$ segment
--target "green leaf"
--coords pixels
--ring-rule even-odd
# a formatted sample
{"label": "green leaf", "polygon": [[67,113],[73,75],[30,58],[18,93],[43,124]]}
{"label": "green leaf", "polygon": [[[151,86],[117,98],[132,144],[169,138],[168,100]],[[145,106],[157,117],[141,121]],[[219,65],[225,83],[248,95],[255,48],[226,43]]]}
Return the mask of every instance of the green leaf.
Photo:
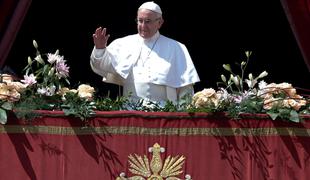
{"label": "green leaf", "polygon": [[270,119],[275,120],[279,115],[279,113],[273,112],[267,112],[267,114],[272,118]]}
{"label": "green leaf", "polygon": [[77,112],[73,109],[62,109],[66,116],[73,115],[75,115]]}
{"label": "green leaf", "polygon": [[10,102],[5,102],[1,105],[1,109],[2,108],[6,110],[12,110],[13,104]]}
{"label": "green leaf", "polygon": [[289,120],[295,122],[300,122],[299,114],[294,110],[291,110],[290,115],[290,116]]}
{"label": "green leaf", "polygon": [[6,124],[7,120],[7,113],[4,109],[0,108],[0,123],[2,124]]}

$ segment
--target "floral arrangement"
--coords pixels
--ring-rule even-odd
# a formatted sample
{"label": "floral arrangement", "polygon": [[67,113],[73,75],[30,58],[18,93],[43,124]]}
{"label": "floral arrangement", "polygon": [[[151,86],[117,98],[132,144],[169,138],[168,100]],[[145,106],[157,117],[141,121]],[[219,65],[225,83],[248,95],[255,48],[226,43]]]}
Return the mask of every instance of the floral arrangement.
{"label": "floral arrangement", "polygon": [[79,85],[77,89],[70,89],[66,86],[71,84],[68,79],[69,75],[69,69],[63,56],[59,55],[59,49],[54,53],[41,54],[38,48],[37,42],[34,39],[33,44],[36,50],[36,57],[33,59],[28,56],[28,64],[24,69],[25,72],[24,79],[20,80],[14,79],[11,75],[5,74],[1,74],[0,91],[0,101],[1,105],[0,112],[0,123],[5,124],[7,121],[7,111],[14,110],[15,114],[20,118],[30,119],[36,115],[34,110],[49,109],[47,110],[56,109],[60,109],[64,111],[66,115],[74,115],[84,119],[88,117],[92,114],[94,114],[93,109],[95,108],[93,100],[94,88],[86,84]]}
{"label": "floral arrangement", "polygon": [[303,114],[310,114],[310,101],[296,93],[296,89],[291,84],[283,82],[279,84],[273,83],[267,84],[264,80],[258,81],[268,75],[268,74],[265,70],[255,78],[252,73],[248,74],[248,79],[245,79],[245,70],[251,56],[252,52],[246,51],[245,53],[246,57],[246,61],[240,62],[241,76],[233,72],[231,67],[228,63],[223,65],[224,69],[229,72],[229,79],[228,81],[225,75],[221,75],[222,82],[218,83],[219,89],[217,92],[212,88],[208,88],[198,92],[192,97],[192,105],[193,107],[202,111],[215,112],[224,111],[234,118],[243,113],[267,113],[274,120],[279,117],[283,119],[287,119],[296,122],[301,122],[300,115]]}
{"label": "floral arrangement", "polygon": [[272,83],[268,84],[262,80],[268,73],[264,71],[256,77],[251,73],[245,79],[245,70],[249,62],[251,52],[246,51],[246,61],[242,61],[239,65],[242,73],[239,75],[233,72],[230,64],[224,64],[223,67],[229,74],[228,79],[225,75],[221,75],[221,82],[218,83],[218,90],[211,88],[206,88],[194,94],[194,96],[188,95],[184,96],[180,104],[174,104],[168,101],[163,105],[145,100],[137,102],[130,102],[129,97],[117,97],[115,100],[108,97],[97,97],[94,88],[86,84],[81,84],[76,88],[69,88],[70,84],[69,77],[69,68],[64,57],[60,55],[58,50],[54,53],[41,54],[38,48],[38,43],[34,40],[33,45],[36,50],[36,54],[35,58],[28,57],[28,63],[24,70],[25,72],[24,79],[19,80],[7,74],[0,74],[0,123],[4,125],[7,121],[7,112],[13,111],[18,118],[27,119],[31,119],[37,116],[36,110],[62,110],[65,114],[77,117],[84,121],[95,114],[95,110],[107,111],[116,110],[158,111],[165,112],[205,112],[209,113],[220,112],[226,112],[231,117],[236,118],[243,113],[268,113],[273,120],[279,118],[297,122],[301,121],[300,115],[305,114],[310,114],[310,104],[309,100],[297,94],[295,89],[290,83]]}

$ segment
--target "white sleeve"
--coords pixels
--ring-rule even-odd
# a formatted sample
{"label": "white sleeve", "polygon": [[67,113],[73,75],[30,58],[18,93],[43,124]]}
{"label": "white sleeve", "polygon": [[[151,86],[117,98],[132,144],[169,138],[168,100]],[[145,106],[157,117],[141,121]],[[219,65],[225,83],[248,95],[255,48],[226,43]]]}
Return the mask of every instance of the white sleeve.
{"label": "white sleeve", "polygon": [[91,52],[90,63],[91,67],[94,72],[102,76],[104,76],[107,74],[105,73],[110,73],[114,74],[116,73],[115,70],[112,65],[112,61],[110,57],[109,59],[109,54],[107,50],[105,49],[96,49],[94,46],[92,53]]}

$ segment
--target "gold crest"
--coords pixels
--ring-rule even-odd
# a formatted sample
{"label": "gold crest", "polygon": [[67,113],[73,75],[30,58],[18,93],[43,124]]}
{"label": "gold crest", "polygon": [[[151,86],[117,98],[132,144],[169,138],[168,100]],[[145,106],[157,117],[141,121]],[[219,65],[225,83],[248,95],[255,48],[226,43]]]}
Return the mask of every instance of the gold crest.
{"label": "gold crest", "polygon": [[[166,150],[157,143],[156,142],[153,146],[149,148],[149,152],[152,153],[152,158],[150,162],[145,154],[143,157],[136,154],[132,155],[131,153],[128,157],[128,161],[130,166],[129,170],[134,176],[127,178],[125,173],[121,173],[119,177],[116,178],[116,180],[183,180],[177,177],[179,174],[183,173],[182,168],[183,163],[184,164],[185,156],[179,156],[171,157],[170,155],[165,159],[164,164],[161,158],[160,154]],[[190,175],[186,175],[184,180],[192,180]]]}

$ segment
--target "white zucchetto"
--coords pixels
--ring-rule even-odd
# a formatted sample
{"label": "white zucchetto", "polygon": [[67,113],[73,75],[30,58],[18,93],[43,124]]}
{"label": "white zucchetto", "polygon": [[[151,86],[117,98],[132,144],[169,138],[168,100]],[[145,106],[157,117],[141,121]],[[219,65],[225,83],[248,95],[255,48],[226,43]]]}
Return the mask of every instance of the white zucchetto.
{"label": "white zucchetto", "polygon": [[162,14],[162,12],[160,6],[155,3],[152,1],[148,2],[146,2],[141,5],[138,9],[146,9],[156,12],[160,14]]}

